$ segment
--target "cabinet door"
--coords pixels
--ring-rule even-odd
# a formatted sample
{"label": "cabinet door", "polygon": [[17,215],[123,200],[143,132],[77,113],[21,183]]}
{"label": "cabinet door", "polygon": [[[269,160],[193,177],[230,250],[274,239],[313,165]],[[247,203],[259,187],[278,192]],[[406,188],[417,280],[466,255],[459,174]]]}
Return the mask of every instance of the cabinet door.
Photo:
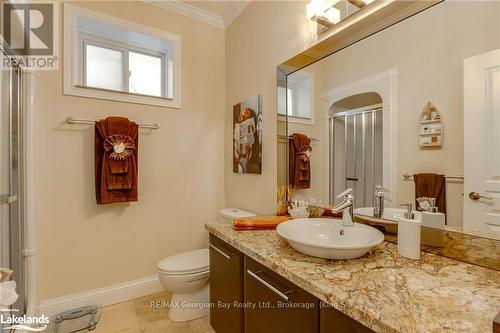
{"label": "cabinet door", "polygon": [[265,332],[282,333],[313,333],[318,332],[319,326],[319,318],[318,299],[264,266],[245,256],[245,333],[261,333]]}
{"label": "cabinet door", "polygon": [[320,316],[320,333],[373,333],[373,331],[367,327],[358,322],[341,312],[328,305],[321,303]]}
{"label": "cabinet door", "polygon": [[210,309],[210,323],[213,329],[218,333],[238,333],[243,332],[243,308],[235,306],[235,302],[241,304],[243,301],[243,254],[223,241],[210,234],[209,238],[210,260],[210,301],[212,305]]}

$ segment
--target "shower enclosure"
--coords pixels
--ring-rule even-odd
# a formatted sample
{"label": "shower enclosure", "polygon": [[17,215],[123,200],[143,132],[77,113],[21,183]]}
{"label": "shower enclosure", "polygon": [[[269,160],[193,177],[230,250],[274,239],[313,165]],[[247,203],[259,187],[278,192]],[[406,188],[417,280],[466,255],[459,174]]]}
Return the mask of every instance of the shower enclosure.
{"label": "shower enclosure", "polygon": [[[25,265],[23,259],[24,212],[23,208],[24,190],[23,175],[24,171],[23,150],[23,111],[23,72],[17,65],[1,67],[0,70],[0,167],[0,266],[12,269],[14,273],[11,280],[16,281],[19,298],[12,308],[19,310],[15,315],[23,316],[25,309]],[[8,49],[0,43],[0,60],[3,64],[7,63],[6,58],[14,58]]]}
{"label": "shower enclosure", "polygon": [[[351,186],[355,198],[354,207],[369,207],[373,206],[375,186],[383,184],[383,131],[382,102],[378,94],[370,93],[377,96],[365,94],[364,98],[360,95],[350,97],[334,104],[330,110],[329,128],[330,144],[330,205],[338,201],[334,196],[347,188]],[[356,105],[355,101],[364,101],[363,106]]]}

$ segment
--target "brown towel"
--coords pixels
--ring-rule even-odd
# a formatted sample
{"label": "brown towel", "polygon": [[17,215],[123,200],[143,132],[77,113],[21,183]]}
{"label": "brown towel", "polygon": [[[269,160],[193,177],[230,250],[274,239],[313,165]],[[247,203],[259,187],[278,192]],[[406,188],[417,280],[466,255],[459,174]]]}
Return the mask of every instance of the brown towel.
{"label": "brown towel", "polygon": [[415,189],[415,207],[419,207],[416,199],[420,197],[427,197],[436,199],[436,207],[438,207],[439,212],[446,213],[446,191],[445,176],[433,173],[421,173],[414,175]]}
{"label": "brown towel", "polygon": [[310,153],[312,150],[309,137],[303,134],[297,133],[293,133],[289,145],[289,184],[296,189],[306,189],[310,187],[311,172],[310,161]]}
{"label": "brown towel", "polygon": [[107,204],[119,202],[129,202],[138,200],[138,167],[137,163],[138,159],[138,125],[124,117],[109,117],[95,124],[95,148],[94,152],[95,164],[95,182],[96,198],[97,204]]}

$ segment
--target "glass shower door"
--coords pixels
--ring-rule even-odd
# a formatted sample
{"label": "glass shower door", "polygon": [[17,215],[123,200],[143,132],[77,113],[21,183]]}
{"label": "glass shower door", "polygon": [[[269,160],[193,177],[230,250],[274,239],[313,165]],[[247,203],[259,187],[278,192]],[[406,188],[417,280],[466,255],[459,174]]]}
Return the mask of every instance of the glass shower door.
{"label": "glass shower door", "polygon": [[[24,275],[25,269],[22,256],[23,238],[22,192],[21,136],[21,111],[22,107],[21,98],[22,89],[21,78],[21,71],[18,67],[0,69],[0,174],[0,266],[12,269],[14,273],[11,279],[17,282],[17,292],[20,296],[12,308],[19,310],[15,315],[23,315],[25,308],[24,300],[25,280]],[[0,47],[0,62],[6,57],[10,57],[8,51]]]}
{"label": "glass shower door", "polygon": [[334,115],[330,122],[330,155],[330,204],[335,203],[335,195],[342,192],[349,187],[353,189],[354,201],[354,208],[373,206],[375,186],[383,184],[382,156],[383,152],[382,142],[383,138],[382,108],[375,108],[359,111],[347,111]]}

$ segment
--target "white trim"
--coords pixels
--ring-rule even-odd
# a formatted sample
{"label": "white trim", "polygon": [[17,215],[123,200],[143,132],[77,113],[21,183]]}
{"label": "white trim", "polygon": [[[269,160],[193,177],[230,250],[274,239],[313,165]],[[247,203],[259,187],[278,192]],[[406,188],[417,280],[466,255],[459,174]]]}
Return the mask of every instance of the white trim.
{"label": "white trim", "polygon": [[[383,186],[387,191],[385,198],[387,206],[393,206],[395,198],[397,198],[396,187],[398,179],[396,174],[397,160],[396,156],[397,152],[397,114],[398,110],[397,97],[397,85],[398,69],[393,69],[388,71],[354,82],[348,84],[341,87],[332,89],[321,94],[323,98],[323,142],[328,142],[329,136],[328,120],[330,116],[329,112],[331,107],[335,102],[347,97],[358,94],[372,92],[378,93],[382,97],[383,117]],[[323,184],[322,194],[324,202],[328,202],[330,185],[329,167],[330,159],[324,157],[323,174],[323,179],[329,180]],[[325,144],[323,147],[323,152],[324,156],[329,156],[329,145]]]}
{"label": "white trim", "polygon": [[196,7],[180,1],[176,0],[162,1],[158,1],[146,0],[146,2],[150,4],[194,19],[223,29],[225,28],[224,20],[222,16],[213,13]]}
{"label": "white trim", "polygon": [[184,16],[215,26],[222,29],[226,28],[244,11],[251,1],[237,1],[233,2],[231,7],[227,9],[223,16],[202,9],[184,2],[177,0],[157,1],[159,0],[143,0],[147,3],[163,9],[165,9]]}
{"label": "white trim", "polygon": [[[87,10],[71,4],[64,3],[64,94],[68,95],[133,103],[174,108],[181,108],[181,38],[180,36],[125,20],[95,12]],[[72,42],[78,40],[75,16],[80,16],[102,21],[146,34],[169,40],[173,45],[173,98],[169,99],[119,92],[105,91],[82,87],[78,80],[80,70],[78,65],[79,43]]]}
{"label": "white trim", "polygon": [[37,251],[36,222],[36,167],[37,153],[36,149],[37,141],[36,125],[37,109],[36,97],[37,85],[37,74],[33,71],[23,71],[23,97],[24,121],[24,133],[23,137],[24,145],[24,159],[25,163],[24,174],[25,183],[24,188],[25,197],[24,212],[25,217],[24,246],[22,253],[24,260],[26,271],[26,314],[29,316],[35,314],[38,305],[37,302],[37,259],[36,255]]}
{"label": "white trim", "polygon": [[159,280],[158,275],[152,276],[113,285],[84,292],[61,297],[44,300],[40,302],[38,313],[50,316],[69,310],[84,306],[95,305],[105,306],[121,302],[148,295],[154,293],[163,291],[164,289]]}

